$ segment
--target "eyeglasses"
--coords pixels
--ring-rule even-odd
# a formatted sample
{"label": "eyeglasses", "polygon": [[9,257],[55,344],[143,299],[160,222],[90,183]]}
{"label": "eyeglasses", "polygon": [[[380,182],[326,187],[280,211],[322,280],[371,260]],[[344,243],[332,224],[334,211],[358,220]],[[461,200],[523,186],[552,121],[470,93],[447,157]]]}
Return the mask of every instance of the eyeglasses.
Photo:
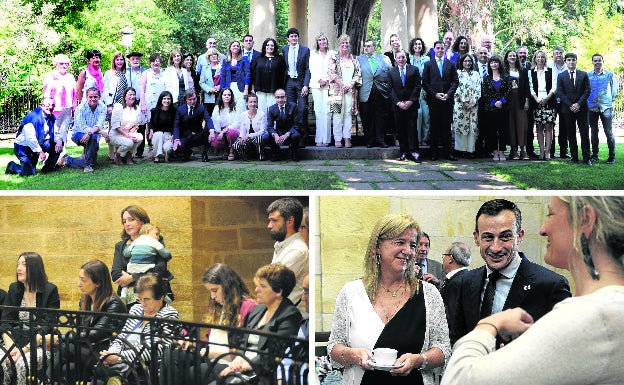
{"label": "eyeglasses", "polygon": [[70,63],[68,62],[59,62],[56,64],[61,65],[68,65],[69,67]]}

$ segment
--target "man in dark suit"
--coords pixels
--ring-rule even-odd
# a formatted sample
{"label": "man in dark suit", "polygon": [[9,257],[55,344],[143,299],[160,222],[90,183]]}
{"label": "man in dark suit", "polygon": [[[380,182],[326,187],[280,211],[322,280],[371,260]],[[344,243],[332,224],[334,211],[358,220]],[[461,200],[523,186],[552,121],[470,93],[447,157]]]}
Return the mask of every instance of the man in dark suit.
{"label": "man in dark suit", "polygon": [[395,61],[397,65],[389,70],[390,90],[390,98],[393,108],[393,112],[395,124],[398,130],[398,136],[401,154],[398,160],[402,161],[409,159],[415,162],[419,162],[419,142],[418,133],[416,129],[416,122],[418,114],[421,78],[418,68],[407,63],[408,53],[401,49],[395,53]]}
{"label": "man in dark suit", "polygon": [[370,148],[376,146],[383,148],[388,148],[384,138],[388,111],[389,86],[388,71],[392,66],[389,59],[385,55],[375,52],[376,44],[375,40],[369,40],[364,43],[364,54],[357,57],[360,64],[362,76],[362,85],[358,93],[361,119],[367,147]]}
{"label": "man in dark suit", "polygon": [[537,320],[550,311],[555,304],[571,296],[568,282],[566,278],[542,266],[532,262],[522,253],[517,250],[524,235],[520,210],[514,203],[503,199],[496,199],[484,203],[477,213],[475,230],[473,236],[486,265],[463,274],[455,314],[450,331],[450,339],[452,344],[473,329],[480,319],[501,311],[517,307],[521,307]]}
{"label": "man in dark suit", "polygon": [[560,115],[561,121],[560,125],[565,127],[570,148],[572,162],[578,163],[578,147],[576,137],[576,127],[578,124],[581,140],[581,147],[583,162],[589,166],[593,165],[590,159],[590,146],[588,116],[588,107],[587,100],[591,91],[587,73],[576,68],[577,62],[577,55],[574,53],[566,53],[565,58],[567,70],[559,74],[557,78],[557,88],[556,95],[560,102],[561,108]]}
{"label": "man in dark suit", "polygon": [[452,154],[451,143],[452,139],[451,130],[453,107],[453,97],[458,84],[458,77],[456,66],[449,60],[444,58],[444,43],[440,41],[435,41],[434,46],[435,58],[425,63],[422,76],[422,86],[426,93],[430,109],[430,141],[432,148],[432,160],[438,160],[438,147],[440,144],[443,148],[447,159],[453,161],[458,159]]}
{"label": "man in dark suit", "polygon": [[467,245],[462,242],[453,242],[446,250],[443,254],[442,261],[443,270],[447,277],[442,282],[439,287],[440,293],[444,302],[449,329],[454,318],[457,305],[457,299],[460,293],[462,276],[466,271],[471,262],[471,254]]}
{"label": "man in dark suit", "polygon": [[297,151],[301,134],[300,127],[300,116],[297,111],[297,107],[295,103],[286,101],[286,92],[282,89],[278,89],[275,93],[276,104],[269,107],[267,118],[267,127],[269,134],[268,143],[272,151],[272,161],[277,161],[281,160],[281,152],[280,145],[290,144],[290,157],[294,162],[299,161]]}
{"label": "man in dark suit", "polygon": [[441,263],[428,258],[428,254],[430,250],[430,236],[425,232],[423,231],[418,234],[418,246],[416,254],[416,275],[423,280],[432,284],[438,286],[445,277]]}
{"label": "man in dark suit", "polygon": [[305,138],[308,132],[307,117],[308,113],[307,109],[310,77],[309,62],[310,51],[308,47],[299,45],[299,31],[295,28],[290,28],[287,32],[287,36],[289,44],[282,48],[286,65],[286,79],[285,79],[287,102],[294,102],[297,106],[301,124],[301,133],[300,142],[301,146],[305,146]]}
{"label": "man in dark suit", "polygon": [[246,34],[243,39],[243,50],[242,54],[244,59],[251,65],[251,62],[260,55],[260,52],[254,49],[253,50],[254,42],[254,37],[250,34]]}
{"label": "man in dark suit", "polygon": [[204,146],[204,150],[202,154],[202,161],[208,162],[207,150],[209,131],[215,129],[208,110],[201,103],[197,104],[197,96],[194,90],[190,89],[185,92],[185,96],[186,104],[181,105],[177,108],[174,122],[173,133],[174,140],[173,149],[175,153],[187,161],[191,158],[193,147]]}

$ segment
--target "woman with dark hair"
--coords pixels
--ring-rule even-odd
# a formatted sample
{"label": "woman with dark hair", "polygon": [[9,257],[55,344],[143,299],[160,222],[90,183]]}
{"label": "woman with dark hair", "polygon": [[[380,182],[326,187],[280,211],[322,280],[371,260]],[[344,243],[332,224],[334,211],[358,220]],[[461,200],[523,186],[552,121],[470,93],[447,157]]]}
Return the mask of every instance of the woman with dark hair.
{"label": "woman with dark hair", "polygon": [[453,120],[453,126],[455,134],[455,149],[468,158],[473,159],[477,137],[479,132],[477,115],[478,111],[478,104],[481,94],[481,77],[478,71],[474,71],[474,60],[472,55],[468,54],[462,54],[458,61],[458,86],[454,95]]}
{"label": "woman with dark hair", "polygon": [[217,99],[217,105],[212,114],[212,118],[214,129],[210,130],[208,141],[215,151],[225,147],[226,145],[229,150],[228,160],[231,161],[235,159],[235,155],[232,146],[239,135],[238,127],[239,115],[237,111],[238,101],[235,99],[233,89],[227,88],[222,88]]}
{"label": "woman with dark hair", "polygon": [[[95,315],[79,316],[78,321],[77,338],[70,341],[65,340],[66,352],[63,358],[67,360],[63,371],[67,376],[64,382],[71,384],[81,381],[86,381],[91,379],[98,352],[107,347],[110,343],[114,333],[118,331],[123,324],[123,320],[110,318],[110,314],[117,313],[126,313],[127,309],[118,296],[114,294],[110,278],[110,272],[106,264],[99,260],[93,260],[82,265],[79,274],[78,286],[82,294],[79,304],[80,310],[100,313]],[[61,368],[59,359],[61,356],[57,354],[55,358],[54,366],[57,370]],[[76,353],[80,355],[80,367],[75,367]],[[55,381],[59,381],[59,374],[55,372],[52,376]],[[51,375],[50,368],[47,374]]]}
{"label": "woman with dark hair", "polygon": [[173,107],[173,95],[168,91],[163,91],[159,97],[155,108],[151,110],[151,117],[148,126],[147,134],[151,140],[154,150],[154,162],[156,163],[168,161],[169,154],[172,150],[173,146],[173,126],[176,113]]}
{"label": "woman with dark hair", "polygon": [[[113,264],[112,263],[111,274],[114,283],[118,284],[117,295],[121,293],[122,288],[131,286],[135,284],[143,274],[138,273],[130,274],[127,271],[127,266],[130,258],[124,256],[124,251],[134,240],[140,236],[140,230],[143,224],[150,223],[150,219],[148,213],[141,207],[136,205],[132,205],[125,208],[121,211],[121,219],[123,227],[121,234],[121,240],[115,244]],[[167,269],[167,263],[161,259],[152,270],[161,276],[165,280],[174,278]],[[164,244],[161,236],[160,242]]]}
{"label": "woman with dark hair", "polygon": [[254,93],[250,93],[247,98],[247,110],[242,112],[238,122],[239,136],[232,145],[234,152],[241,160],[246,161],[250,153],[257,152],[260,161],[265,159],[264,149],[265,143],[268,138],[268,131],[266,130],[267,120],[265,113],[258,109],[258,98]]}
{"label": "woman with dark hair", "polygon": [[166,90],[166,86],[164,72],[161,68],[161,58],[159,54],[153,54],[149,56],[150,67],[142,73],[140,82],[141,86],[140,95],[141,113],[149,117],[148,112],[150,111],[155,107],[160,94]]}
{"label": "woman with dark hair", "polygon": [[[426,99],[426,93],[423,88],[421,90],[419,104],[417,123],[417,130],[420,146],[424,146],[429,140],[429,127],[430,123],[429,114],[429,108]],[[431,59],[427,54],[426,46],[422,38],[416,37],[410,41],[409,47],[409,51],[411,55],[409,60],[410,64],[417,67],[421,76],[422,76],[424,68],[424,64]]]}
{"label": "woman with dark hair", "polygon": [[[151,321],[146,321],[134,318],[128,318],[121,332],[106,350],[100,351],[100,359],[107,369],[98,365],[96,372],[96,384],[103,384],[107,382],[103,379],[113,377],[126,377],[128,373],[133,371],[131,365],[137,364],[136,359],[140,359],[142,363],[149,365],[150,360],[159,358],[165,348],[169,347],[173,341],[167,336],[172,336],[174,331],[171,324],[166,322],[159,324],[163,327],[155,332],[160,336],[156,349],[158,356],[152,358],[152,338],[146,337],[150,335],[152,327]],[[152,318],[179,319],[178,311],[165,302],[166,291],[164,281],[156,273],[147,273],[138,280],[135,290],[140,299],[140,303],[136,303],[130,308],[129,315]]]}
{"label": "woman with dark hair", "polygon": [[[528,122],[529,99],[530,95],[528,72],[525,67],[519,64],[517,53],[515,50],[511,50],[506,53],[504,58],[505,70],[510,77],[511,89],[509,102],[509,142],[511,146],[510,159],[522,159],[526,160],[530,159],[526,151],[526,146]],[[518,146],[520,150],[520,154],[518,154]]]}
{"label": "woman with dark hair", "polygon": [[508,141],[508,133],[509,113],[508,109],[511,87],[510,79],[503,66],[503,58],[498,55],[493,55],[488,61],[488,74],[482,79],[481,98],[484,108],[485,133],[484,134],[486,151],[492,151],[493,161],[506,161],[504,152]]}
{"label": "woman with dark hair", "polygon": [[[8,293],[3,304],[7,306],[33,308],[49,308],[56,309],[60,308],[60,299],[57,286],[48,281],[42,257],[37,252],[24,252],[17,258],[16,281],[10,284]],[[31,362],[31,340],[34,331],[28,327],[30,313],[6,308],[2,313],[2,323],[0,323],[0,330],[3,344],[2,353],[8,351],[8,356],[1,364],[1,369],[4,375],[3,382],[6,385],[14,383],[11,377],[14,370],[17,374],[17,385],[25,385],[27,381],[26,374]],[[43,334],[38,331],[35,338],[37,345],[41,345],[43,335],[52,331],[52,324],[56,323],[56,315],[42,314],[39,320]],[[29,373],[42,368],[44,354],[49,358],[49,351],[45,351],[42,347],[38,347],[34,353],[36,355],[37,369],[30,368]]]}
{"label": "woman with dark hair", "polygon": [[[404,214],[388,214],[380,219],[373,227],[364,259],[364,278],[345,283],[338,295],[327,349],[335,369],[343,367],[342,385],[390,384],[429,385],[437,384],[442,368],[451,352],[445,309],[441,295],[434,285],[418,279],[414,274],[419,226],[411,216]],[[384,369],[375,363],[372,350],[378,348],[390,348],[398,351],[396,361]]]}
{"label": "woman with dark hair", "polygon": [[262,45],[261,54],[251,62],[250,77],[251,91],[255,93],[258,97],[258,110],[267,115],[268,108],[274,103],[274,94],[277,89],[283,89],[285,85],[284,82],[286,71],[286,63],[284,57],[280,55],[281,50],[278,46],[276,40],[272,38],[266,38]]}
{"label": "woman with dark hair", "polygon": [[200,93],[199,80],[199,76],[195,69],[195,59],[192,53],[183,53],[182,56],[182,64],[183,68],[187,71],[188,76],[187,80],[186,89],[195,89],[198,96]]}
{"label": "woman with dark hair", "polygon": [[214,48],[209,48],[206,54],[208,65],[201,73],[200,82],[200,86],[203,92],[203,102],[210,115],[212,115],[215,106],[216,96],[220,89],[221,65],[219,52]]}
{"label": "woman with dark hair", "polygon": [[189,74],[183,66],[182,63],[182,53],[176,49],[171,52],[168,63],[169,65],[164,72],[164,77],[167,90],[171,92],[174,98],[174,102],[176,106],[185,103],[184,94],[187,88],[187,84],[189,83]]}
{"label": "woman with dark hair", "polygon": [[[456,52],[460,55],[463,55],[470,54],[470,43],[467,37],[462,36],[458,36],[455,40],[453,45],[452,46],[452,51]],[[473,61],[475,60],[473,57]],[[458,67],[460,67],[459,64]]]}
{"label": "woman with dark hair", "polygon": [[[255,288],[258,304],[251,311],[245,321],[244,327],[255,330],[271,332],[296,337],[298,332],[299,324],[302,318],[301,314],[287,297],[295,286],[296,280],[294,272],[282,264],[270,264],[259,268],[254,277]],[[223,369],[216,365],[213,373],[218,373],[219,376],[227,376],[231,373],[249,373],[253,370],[250,362],[253,362],[260,385],[267,385],[272,383],[276,364],[274,360],[265,354],[254,355],[254,357],[245,358],[238,356]],[[248,338],[240,348],[244,350],[257,350],[267,352],[270,339],[262,335],[257,338]]]}
{"label": "woman with dark hair", "polygon": [[231,42],[228,48],[226,56],[222,63],[220,83],[221,89],[230,88],[233,93],[233,98],[241,109],[244,108],[245,99],[249,91],[250,77],[250,71],[249,62],[243,58],[240,42],[235,40]]}
{"label": "woman with dark hair", "polygon": [[109,131],[110,143],[116,147],[115,156],[115,162],[118,166],[122,164],[122,158],[129,165],[133,164],[132,157],[139,145],[143,141],[143,136],[138,131],[138,127],[141,122],[140,111],[136,103],[136,91],[130,87],[124,91],[122,102],[115,104],[111,118],[111,127]]}

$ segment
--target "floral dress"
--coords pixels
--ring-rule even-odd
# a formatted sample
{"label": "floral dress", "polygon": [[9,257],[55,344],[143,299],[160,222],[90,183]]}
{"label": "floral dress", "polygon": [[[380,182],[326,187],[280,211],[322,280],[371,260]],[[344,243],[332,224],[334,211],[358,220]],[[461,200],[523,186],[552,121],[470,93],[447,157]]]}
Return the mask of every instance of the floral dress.
{"label": "floral dress", "polygon": [[[162,92],[166,90],[166,86],[164,74],[164,71],[161,70],[159,74],[154,73],[154,72],[151,68],[146,70],[146,76],[145,99],[146,103],[148,112],[154,108],[155,108],[159,97]],[[149,112],[147,115],[148,119],[150,116]]]}
{"label": "floral dress", "polygon": [[[477,71],[468,72],[464,70],[459,70],[458,75],[459,84],[454,96],[454,102],[453,118],[455,133],[456,136],[468,136],[476,138],[478,135],[478,121],[477,117],[478,107],[477,103],[481,95],[481,77]],[[474,105],[469,109],[464,108],[464,103],[470,103]],[[461,151],[470,151],[470,149],[457,149]]]}

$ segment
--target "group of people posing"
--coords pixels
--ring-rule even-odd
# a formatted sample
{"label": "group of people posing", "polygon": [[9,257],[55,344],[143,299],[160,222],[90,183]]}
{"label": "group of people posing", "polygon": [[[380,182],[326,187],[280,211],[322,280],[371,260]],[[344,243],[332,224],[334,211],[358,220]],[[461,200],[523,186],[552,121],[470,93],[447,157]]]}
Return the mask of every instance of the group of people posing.
{"label": "group of people posing", "polygon": [[[520,249],[525,232],[520,209],[512,201],[497,199],[485,202],[477,212],[473,237],[485,265],[468,271],[471,260],[469,247],[461,242],[453,242],[442,255],[442,264],[427,257],[431,239],[408,214],[389,214],[374,224],[364,259],[364,277],[345,284],[338,294],[327,348],[332,367],[342,371],[341,385],[388,384],[516,384],[521,381],[533,384],[619,384],[624,371],[612,361],[624,352],[621,337],[615,337],[623,314],[624,274],[621,240],[624,223],[624,200],[620,197],[551,197],[548,204],[548,214],[538,233],[548,240],[544,261],[554,267],[569,270],[575,284],[576,296],[571,298],[570,287],[566,278],[532,261]],[[376,352],[378,348],[396,349],[396,359],[391,363],[377,361]]]}
{"label": "group of people posing", "polygon": [[[165,353],[187,363],[173,368],[164,364],[160,373],[176,379],[191,378],[196,371],[188,366],[196,363],[194,354],[186,353],[189,346],[183,341],[184,332],[166,319],[178,319],[178,311],[171,305],[172,297],[169,282],[173,277],[166,268],[172,254],[164,246],[164,240],[157,227],[152,224],[146,211],[138,206],[128,206],[120,213],[123,226],[121,240],[115,245],[112,267],[97,259],[84,263],[78,271],[78,287],[82,293],[79,309],[92,313],[77,316],[77,337],[68,335],[52,337],[58,315],[45,313],[33,315],[41,330],[29,328],[31,312],[19,311],[19,307],[60,309],[60,296],[56,285],[49,281],[45,271],[43,258],[36,252],[21,253],[17,262],[16,279],[7,292],[0,290],[0,304],[15,307],[0,309],[0,333],[2,337],[2,352],[7,353],[0,370],[6,383],[26,384],[30,375],[44,376],[55,382],[70,383],[92,380],[104,384],[108,378],[135,376],[143,364],[160,361]],[[259,268],[254,275],[255,290],[251,292],[237,272],[227,265],[219,263],[206,268],[202,281],[209,293],[208,309],[206,320],[209,324],[271,332],[308,339],[307,313],[308,309],[307,247],[299,232],[291,232],[297,216],[297,227],[308,227],[301,204],[293,198],[284,198],[273,203],[267,210],[271,235],[278,242],[272,263]],[[212,328],[200,344],[202,379],[193,383],[209,384],[234,372],[256,376],[261,384],[273,383],[277,372],[274,358],[261,353],[267,351],[272,339],[248,334],[239,346],[231,346],[227,330]],[[149,331],[156,331],[158,345],[153,349]],[[110,316],[114,313],[142,317],[122,319]],[[239,349],[239,354],[222,354],[234,352],[230,348]],[[157,323],[143,319],[157,317]],[[37,368],[30,368],[31,362],[37,362]],[[118,285],[117,293],[113,289],[113,283]],[[218,362],[213,368],[211,360]],[[296,215],[288,215],[294,209]]]}

